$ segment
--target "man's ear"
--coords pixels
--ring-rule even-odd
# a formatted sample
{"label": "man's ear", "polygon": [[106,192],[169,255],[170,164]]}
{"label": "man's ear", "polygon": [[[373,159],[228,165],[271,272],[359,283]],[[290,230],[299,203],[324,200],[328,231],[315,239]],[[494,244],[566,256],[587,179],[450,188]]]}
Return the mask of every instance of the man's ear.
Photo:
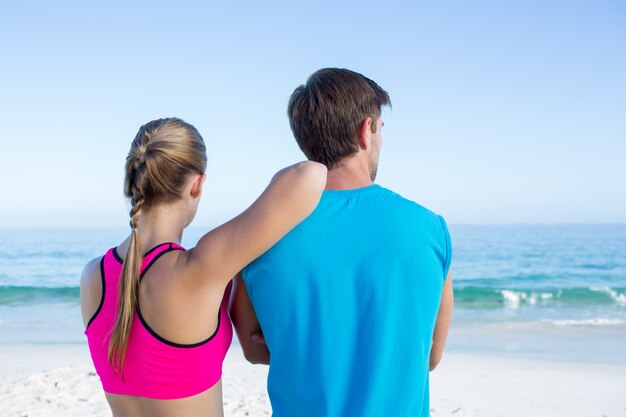
{"label": "man's ear", "polygon": [[202,189],[203,184],[206,179],[206,174],[202,173],[203,174],[198,174],[194,180],[191,185],[190,196],[191,194],[192,198],[197,198],[201,195]]}
{"label": "man's ear", "polygon": [[371,117],[366,117],[361,123],[358,130],[358,139],[359,147],[364,150],[368,150],[371,146],[371,141],[372,133],[371,126],[373,122]]}

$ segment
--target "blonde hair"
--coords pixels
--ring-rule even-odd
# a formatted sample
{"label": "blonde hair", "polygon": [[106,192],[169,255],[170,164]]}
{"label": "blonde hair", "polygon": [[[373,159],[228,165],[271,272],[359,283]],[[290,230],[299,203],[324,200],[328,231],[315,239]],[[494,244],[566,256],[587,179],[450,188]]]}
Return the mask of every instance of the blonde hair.
{"label": "blonde hair", "polygon": [[131,238],[123,266],[119,291],[116,322],[112,332],[108,350],[108,359],[115,370],[122,374],[132,324],[137,305],[141,263],[143,259],[142,247],[137,229],[142,212],[156,204],[173,202],[179,199],[184,186],[190,175],[205,172],[207,161],[205,144],[199,132],[191,125],[177,118],[168,118],[155,120],[147,123],[140,128],[132,143],[126,161],[124,191],[126,197],[130,198],[131,207],[130,216]]}

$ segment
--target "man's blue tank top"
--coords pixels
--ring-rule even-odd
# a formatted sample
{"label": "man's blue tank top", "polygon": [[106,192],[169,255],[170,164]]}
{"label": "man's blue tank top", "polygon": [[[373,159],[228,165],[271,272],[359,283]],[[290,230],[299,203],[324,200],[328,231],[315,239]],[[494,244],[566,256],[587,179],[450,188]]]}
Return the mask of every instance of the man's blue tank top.
{"label": "man's blue tank top", "polygon": [[317,208],[312,214],[267,252],[244,269],[243,277],[269,349],[271,358],[268,380],[268,391],[275,416],[373,416],[429,416],[429,352],[443,286],[451,260],[451,245],[448,230],[442,217],[378,185],[353,190],[325,191]]}

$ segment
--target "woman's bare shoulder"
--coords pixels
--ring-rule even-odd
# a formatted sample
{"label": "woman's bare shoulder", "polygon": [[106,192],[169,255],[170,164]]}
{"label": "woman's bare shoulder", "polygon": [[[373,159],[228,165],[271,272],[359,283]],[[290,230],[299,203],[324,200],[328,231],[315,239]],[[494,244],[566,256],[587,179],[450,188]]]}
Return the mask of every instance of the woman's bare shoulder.
{"label": "woman's bare shoulder", "polygon": [[102,282],[100,266],[103,257],[99,257],[93,259],[87,263],[82,272],[80,284],[80,300],[82,317],[85,327],[87,327],[88,322],[95,312],[102,298]]}
{"label": "woman's bare shoulder", "polygon": [[102,260],[102,257],[98,257],[89,261],[85,266],[82,272],[80,286],[86,290],[94,285],[94,282],[100,285],[101,278],[100,273],[100,264]]}

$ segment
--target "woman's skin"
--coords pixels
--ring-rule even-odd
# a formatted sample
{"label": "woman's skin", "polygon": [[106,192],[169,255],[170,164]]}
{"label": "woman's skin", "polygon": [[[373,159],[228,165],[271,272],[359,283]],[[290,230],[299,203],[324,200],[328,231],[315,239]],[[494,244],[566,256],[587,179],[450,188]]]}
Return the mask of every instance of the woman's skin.
{"label": "woman's skin", "polygon": [[[142,314],[151,328],[160,336],[175,343],[190,344],[206,339],[216,331],[218,312],[224,296],[229,297],[231,278],[241,269],[268,249],[312,212],[318,203],[326,182],[326,167],[315,162],[303,162],[280,171],[259,198],[246,210],[238,216],[204,235],[195,247],[186,251],[172,251],[159,258],[146,273],[139,286],[139,300]],[[143,210],[139,221],[138,232],[144,253],[158,244],[168,242],[181,243],[184,228],[195,218],[206,175],[196,174],[189,177],[179,200],[173,203],[155,205]],[[221,381],[205,392],[194,396],[175,400],[158,400],[127,395],[105,394],[115,417],[201,417],[223,415]],[[81,309],[85,326],[96,311],[101,299],[102,289],[99,265],[101,257],[88,262],[81,279]],[[118,255],[125,260],[131,236],[117,246]]]}

